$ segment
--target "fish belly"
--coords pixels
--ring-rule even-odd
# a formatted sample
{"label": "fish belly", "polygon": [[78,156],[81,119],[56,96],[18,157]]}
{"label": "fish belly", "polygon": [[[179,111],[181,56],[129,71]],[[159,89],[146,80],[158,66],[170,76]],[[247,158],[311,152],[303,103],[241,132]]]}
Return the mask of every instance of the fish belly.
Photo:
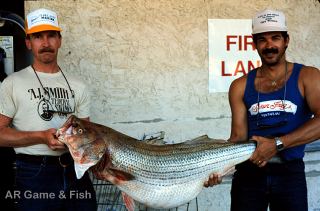
{"label": "fish belly", "polygon": [[171,186],[161,186],[161,184],[152,184],[154,185],[147,184],[143,184],[136,181],[128,182],[124,185],[117,186],[120,190],[125,192],[131,197],[138,202],[143,204],[148,207],[163,209],[167,209],[176,207],[187,203],[196,197],[200,193],[203,188],[204,181],[191,181],[187,183],[170,185]]}

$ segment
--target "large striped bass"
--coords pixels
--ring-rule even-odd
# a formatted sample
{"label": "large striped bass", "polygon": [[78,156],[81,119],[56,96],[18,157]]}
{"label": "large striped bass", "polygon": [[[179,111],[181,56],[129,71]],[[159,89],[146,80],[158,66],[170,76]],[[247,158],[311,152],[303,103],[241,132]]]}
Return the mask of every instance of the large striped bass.
{"label": "large striped bass", "polygon": [[74,158],[77,176],[81,178],[83,174],[89,167],[98,179],[106,180],[114,184],[131,198],[149,207],[158,208],[173,208],[184,204],[192,200],[200,193],[203,188],[204,183],[212,173],[222,174],[237,164],[249,159],[255,149],[255,144],[250,142],[241,144],[227,143],[217,143],[215,140],[204,137],[176,144],[158,145],[154,145],[143,142],[116,131],[108,127],[87,121],[81,120],[72,115],[67,121],[57,132],[58,139],[67,145],[71,154]]}

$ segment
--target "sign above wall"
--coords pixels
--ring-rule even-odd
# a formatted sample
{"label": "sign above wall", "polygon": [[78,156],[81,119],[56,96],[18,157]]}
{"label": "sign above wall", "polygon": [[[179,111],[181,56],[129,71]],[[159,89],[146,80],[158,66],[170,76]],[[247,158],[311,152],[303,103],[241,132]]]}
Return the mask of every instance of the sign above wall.
{"label": "sign above wall", "polygon": [[252,22],[251,19],[208,19],[208,38],[209,48],[208,46],[209,54],[209,92],[228,92],[230,84],[233,80],[246,74],[251,70],[261,65],[260,57],[254,47],[251,32],[251,26]]}

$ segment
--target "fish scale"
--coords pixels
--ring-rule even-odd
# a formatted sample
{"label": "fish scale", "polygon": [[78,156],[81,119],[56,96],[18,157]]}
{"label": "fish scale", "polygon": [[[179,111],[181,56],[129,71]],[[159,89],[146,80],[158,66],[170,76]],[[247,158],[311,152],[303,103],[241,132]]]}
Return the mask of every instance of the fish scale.
{"label": "fish scale", "polygon": [[[251,144],[223,144],[224,148],[212,148],[211,151],[203,151],[199,150],[197,153],[189,154],[187,150],[183,153],[178,154],[168,153],[156,156],[147,155],[142,151],[134,151],[131,149],[126,150],[122,148],[119,153],[115,152],[112,159],[113,165],[134,175],[136,180],[144,183],[148,180],[148,184],[156,184],[158,180],[162,181],[164,186],[170,186],[174,181],[172,180],[178,180],[179,183],[200,177],[207,178],[210,173],[219,170],[226,166],[232,166],[241,161],[248,159],[251,155],[255,148],[255,146],[252,142]],[[208,143],[204,143],[204,145],[208,145]],[[233,154],[233,158],[229,156]],[[213,146],[217,146],[215,143]],[[204,148],[203,146],[198,148]],[[142,157],[142,153],[144,153]]]}
{"label": "fish scale", "polygon": [[[227,170],[237,164],[249,159],[256,147],[254,143],[250,142],[238,144],[230,143],[218,143],[214,140],[207,137],[203,137],[177,144],[160,145],[153,145],[140,141],[105,126],[90,122],[84,121],[72,116],[57,133],[59,140],[66,144],[69,148],[73,148],[71,154],[75,151],[82,152],[83,162],[95,165],[91,169],[93,173],[111,182],[135,200],[149,207],[158,208],[171,208],[179,206],[188,202],[195,198],[201,192],[204,183],[212,173],[217,173],[222,174]],[[101,145],[101,140],[105,143]],[[74,149],[75,145],[78,149]],[[104,151],[105,155],[101,155]],[[79,160],[75,158],[75,162]]]}

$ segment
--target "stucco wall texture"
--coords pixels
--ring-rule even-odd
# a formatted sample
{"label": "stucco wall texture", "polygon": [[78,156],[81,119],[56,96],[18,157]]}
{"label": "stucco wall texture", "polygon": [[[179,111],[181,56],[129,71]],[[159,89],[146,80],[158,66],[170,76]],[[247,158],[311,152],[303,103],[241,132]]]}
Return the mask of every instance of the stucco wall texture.
{"label": "stucco wall texture", "polygon": [[[129,135],[140,138],[145,134],[161,131],[166,131],[165,140],[169,142],[181,142],[205,134],[213,138],[220,138],[227,139],[230,132],[230,111],[228,101],[228,93],[208,93],[208,30],[207,21],[212,18],[231,19],[249,19],[259,10],[266,8],[272,8],[282,10],[286,14],[289,33],[291,38],[287,54],[288,60],[314,66],[320,69],[320,47],[319,43],[320,25],[320,3],[316,0],[209,0],[59,0],[50,0],[32,1],[25,0],[26,13],[34,9],[42,7],[54,10],[58,13],[62,29],[63,43],[59,56],[59,63],[62,69],[77,74],[89,84],[92,94],[92,113],[91,120],[111,127]],[[204,190],[198,198],[199,210],[229,210],[230,202],[230,181],[226,180],[221,186]],[[311,187],[320,187],[319,165],[319,153],[313,164],[312,171],[317,173],[308,181],[309,193],[309,210],[320,210],[319,190]]]}

